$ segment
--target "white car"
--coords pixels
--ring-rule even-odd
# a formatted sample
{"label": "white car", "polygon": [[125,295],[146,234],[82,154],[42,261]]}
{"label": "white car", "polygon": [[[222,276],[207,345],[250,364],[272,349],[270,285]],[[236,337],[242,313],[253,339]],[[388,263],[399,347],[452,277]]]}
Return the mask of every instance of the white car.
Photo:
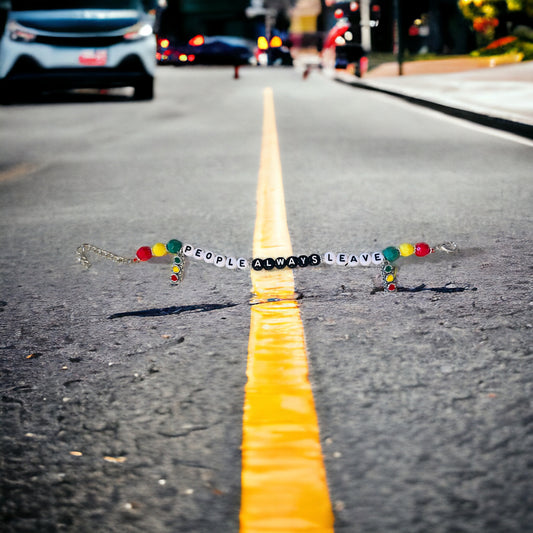
{"label": "white car", "polygon": [[134,88],[134,99],[152,100],[156,62],[156,39],[153,31],[154,15],[150,8],[155,2],[135,0],[12,0],[12,7],[0,45],[0,95],[4,101],[16,94],[38,90],[86,88],[106,88],[130,86]]}

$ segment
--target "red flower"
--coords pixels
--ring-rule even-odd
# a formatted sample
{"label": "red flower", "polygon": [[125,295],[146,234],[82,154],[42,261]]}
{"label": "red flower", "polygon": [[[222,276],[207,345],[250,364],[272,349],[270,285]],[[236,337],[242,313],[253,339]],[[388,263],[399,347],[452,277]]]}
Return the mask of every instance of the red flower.
{"label": "red flower", "polygon": [[513,42],[517,40],[517,37],[511,36],[506,36],[508,37],[503,37],[494,41],[487,46],[486,45],[486,49],[495,49],[501,47],[502,47]]}
{"label": "red flower", "polygon": [[497,27],[499,25],[499,21],[497,18],[481,17],[476,17],[473,21],[473,27],[475,31],[480,33],[484,33],[488,31],[493,28]]}

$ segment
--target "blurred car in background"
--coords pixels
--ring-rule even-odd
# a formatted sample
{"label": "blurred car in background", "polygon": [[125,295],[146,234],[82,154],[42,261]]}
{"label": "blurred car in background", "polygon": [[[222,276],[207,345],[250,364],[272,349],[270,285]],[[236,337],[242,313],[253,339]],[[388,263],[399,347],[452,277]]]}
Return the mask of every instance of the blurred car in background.
{"label": "blurred car in background", "polygon": [[252,64],[254,59],[254,50],[253,43],[244,38],[229,36],[212,36],[196,35],[186,43],[173,42],[170,38],[159,38],[156,57],[158,64],[164,65],[168,64],[177,66],[182,65],[229,65],[236,66]]}
{"label": "blurred car in background", "polygon": [[359,77],[363,75],[368,69],[368,59],[361,44],[354,41],[351,24],[347,19],[341,19],[334,25],[328,33],[324,42],[321,54],[323,67],[346,70],[352,70],[355,75]]}
{"label": "blurred car in background", "polygon": [[12,7],[0,45],[0,95],[4,101],[21,92],[82,88],[106,88],[130,86],[134,88],[134,98],[146,100],[153,98],[153,91],[155,68],[156,39],[153,30],[156,1],[146,0],[12,0]]}
{"label": "blurred car in background", "polygon": [[293,66],[293,61],[289,47],[282,41],[281,37],[275,35],[269,40],[264,36],[260,36],[257,41],[257,46],[255,56],[258,65],[264,66],[269,65]]}

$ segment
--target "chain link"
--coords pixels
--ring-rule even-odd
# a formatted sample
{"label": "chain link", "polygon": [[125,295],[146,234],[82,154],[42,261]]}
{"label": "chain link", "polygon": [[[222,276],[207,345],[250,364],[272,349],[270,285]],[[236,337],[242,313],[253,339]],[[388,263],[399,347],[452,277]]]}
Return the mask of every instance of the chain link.
{"label": "chain link", "polygon": [[117,255],[91,244],[83,244],[77,248],[77,253],[79,262],[86,268],[90,268],[91,264],[87,254],[90,252],[117,263],[126,264],[137,263],[136,258],[129,258]]}
{"label": "chain link", "polygon": [[448,242],[446,242],[436,246],[435,247],[436,250],[442,251],[446,253],[451,253],[456,252],[458,247],[456,243],[452,241]]}

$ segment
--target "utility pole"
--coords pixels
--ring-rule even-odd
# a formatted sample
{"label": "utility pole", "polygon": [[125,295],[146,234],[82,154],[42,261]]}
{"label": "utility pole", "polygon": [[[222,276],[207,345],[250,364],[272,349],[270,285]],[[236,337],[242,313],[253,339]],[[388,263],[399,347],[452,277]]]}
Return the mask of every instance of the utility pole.
{"label": "utility pole", "polygon": [[371,36],[370,13],[370,0],[361,0],[360,7],[360,15],[361,37],[361,43],[363,50],[367,53],[371,51]]}
{"label": "utility pole", "polygon": [[404,39],[402,33],[401,15],[401,11],[400,0],[394,0],[394,52],[397,56],[398,66],[398,75],[401,76],[403,75],[403,65],[404,43]]}

